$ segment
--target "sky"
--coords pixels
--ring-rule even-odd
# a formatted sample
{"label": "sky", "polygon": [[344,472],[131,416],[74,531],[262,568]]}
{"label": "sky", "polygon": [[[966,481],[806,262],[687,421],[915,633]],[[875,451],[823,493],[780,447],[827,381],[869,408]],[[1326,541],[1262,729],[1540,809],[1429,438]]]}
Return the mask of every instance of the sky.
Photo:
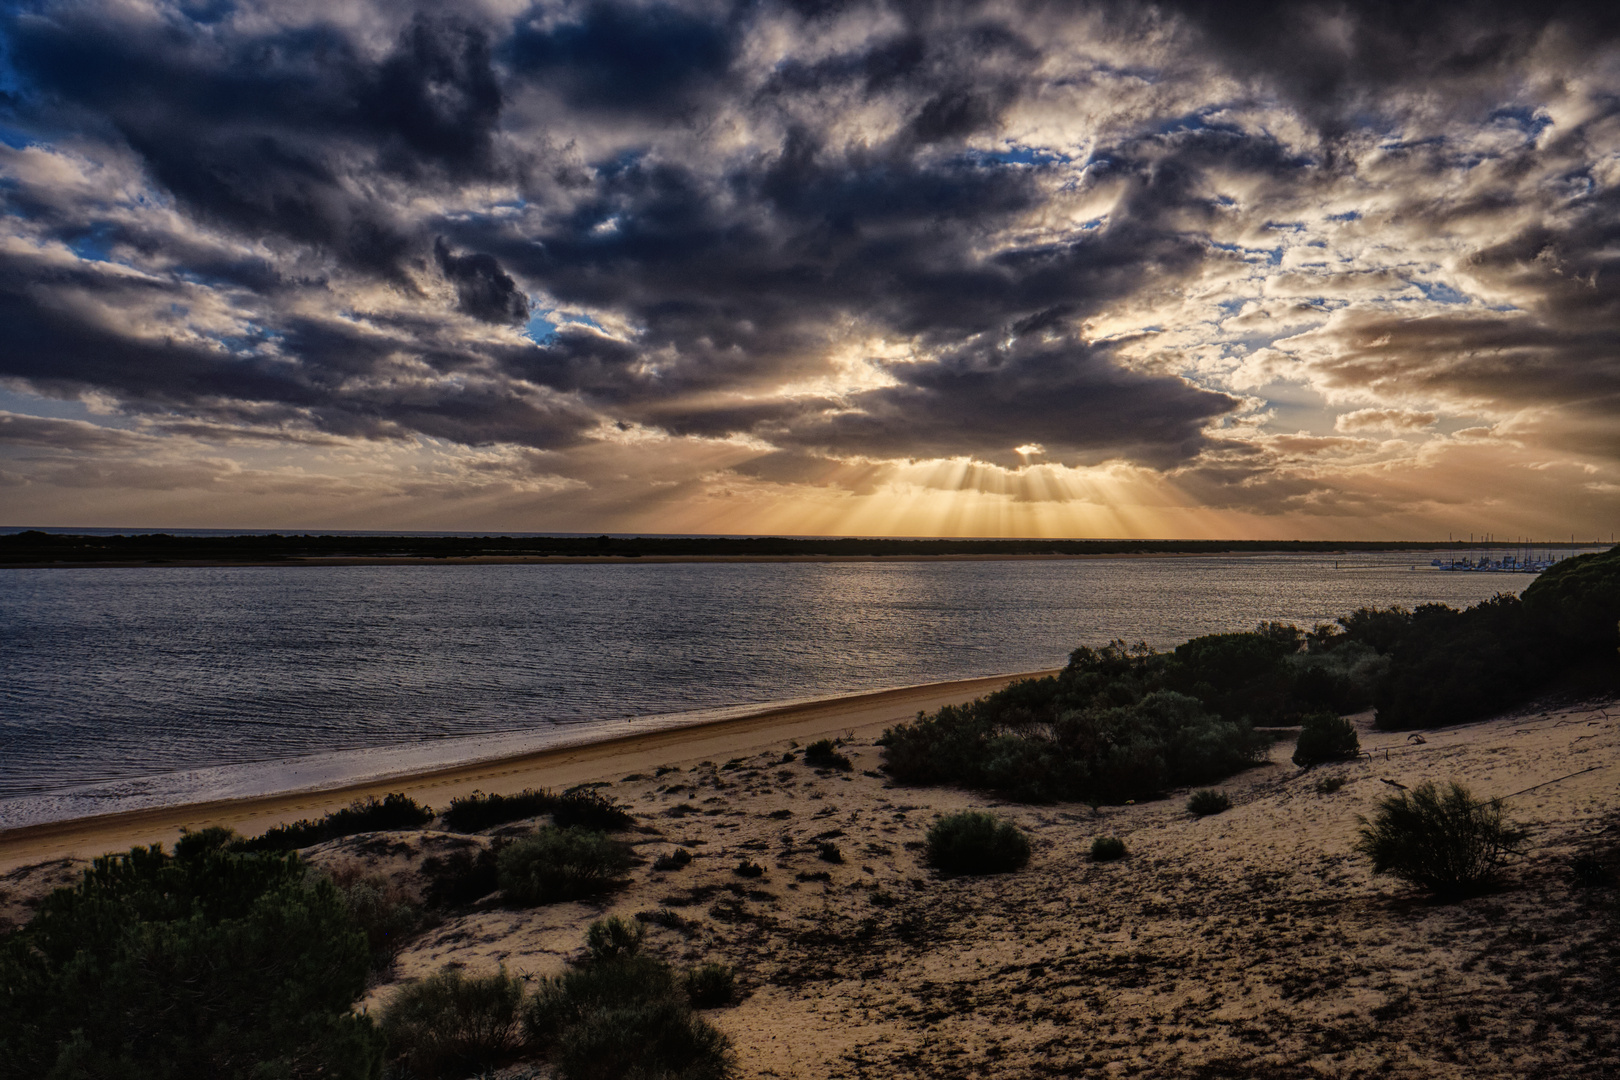
{"label": "sky", "polygon": [[1136,3],[520,0],[8,0],[0,6],[0,525],[778,534],[1358,539],[1609,538],[1620,512],[1620,5],[1543,3]]}

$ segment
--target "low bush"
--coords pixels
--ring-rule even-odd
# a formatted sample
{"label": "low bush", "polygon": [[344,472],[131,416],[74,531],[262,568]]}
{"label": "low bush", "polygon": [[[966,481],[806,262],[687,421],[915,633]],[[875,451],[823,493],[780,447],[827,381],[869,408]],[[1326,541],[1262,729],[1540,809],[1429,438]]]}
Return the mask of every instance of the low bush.
{"label": "low bush", "polygon": [[522,1020],[523,984],[518,978],[508,975],[504,968],[492,975],[474,978],[448,967],[437,974],[401,988],[383,1014],[381,1025],[390,1056],[417,1078],[458,1078],[495,1068],[511,1060],[523,1047]]}
{"label": "low bush", "polygon": [[493,893],[500,887],[496,849],[478,847],[459,850],[440,856],[431,856],[423,860],[421,868],[428,880],[424,890],[424,900],[430,907],[441,908],[461,907],[475,902]]}
{"label": "low bush", "polygon": [[683,980],[688,999],[694,1008],[703,1009],[719,1007],[732,1004],[736,996],[736,984],[734,970],[728,965],[716,962],[708,962],[690,970]]}
{"label": "low bush", "polygon": [[761,865],[750,860],[745,859],[740,861],[733,871],[736,875],[746,878],[759,878],[765,874],[765,868]]}
{"label": "low bush", "polygon": [[371,1019],[351,1010],[366,984],[371,966],[367,945],[337,887],[290,854],[244,854],[226,849],[228,834],[191,834],[178,845],[183,855],[168,856],[159,845],[98,858],[76,886],[58,890],[45,899],[30,922],[0,942],[0,1074],[21,1077],[137,1077],[146,1080],[312,1076],[316,1064],[324,1077],[364,1080],[375,1075],[382,1047]]}
{"label": "low bush", "polygon": [[235,842],[234,849],[245,852],[288,851],[305,848],[337,838],[368,832],[419,828],[433,819],[433,811],[402,793],[390,793],[381,800],[371,797],[353,802],[349,807],[328,814],[317,820],[304,820],[270,829],[260,836]]}
{"label": "low bush", "polygon": [[693,859],[690,852],[683,848],[677,848],[672,852],[658,857],[651,866],[654,871],[670,871],[682,869],[689,865]]}
{"label": "low bush", "polygon": [[675,975],[669,965],[656,957],[636,953],[601,962],[587,956],[584,961],[560,975],[542,980],[525,1008],[525,1030],[533,1045],[544,1048],[554,1047],[569,1028],[581,1022],[592,1012],[611,1010],[680,996]]}
{"label": "low bush", "polygon": [[475,832],[498,825],[534,817],[551,812],[557,803],[558,797],[548,790],[526,789],[514,795],[488,794],[477,791],[468,796],[452,799],[442,818],[445,827],[458,832]]}
{"label": "low bush", "polygon": [[1345,778],[1341,776],[1323,777],[1315,783],[1314,790],[1319,794],[1332,794],[1342,789],[1346,782]]}
{"label": "low bush", "polygon": [[644,910],[636,913],[635,917],[638,922],[648,923],[673,930],[684,930],[687,926],[687,922],[679,913],[668,907],[661,907],[656,909]]}
{"label": "low bush", "polygon": [[[722,1080],[733,1075],[734,1065],[727,1038],[692,1012],[688,980],[678,980],[668,964],[634,949],[602,953],[592,949],[582,963],[559,976],[544,980],[525,1008],[524,1027],[533,1044],[548,1049],[559,1080],[620,1080],[627,1077],[665,1077],[674,1080]],[[615,934],[603,928],[595,936],[609,940]],[[704,976],[706,987],[716,977]]]}
{"label": "low bush", "polygon": [[1577,888],[1596,888],[1608,886],[1614,882],[1614,876],[1607,866],[1598,858],[1589,854],[1574,856],[1569,862],[1569,877],[1572,885]]}
{"label": "low bush", "polygon": [[1104,651],[1077,650],[1061,677],[1016,682],[990,696],[962,706],[950,706],[886,730],[881,740],[886,770],[896,782],[919,785],[952,784],[992,790],[1023,802],[1077,801],[1118,803],[1152,797],[1173,786],[1216,780],[1265,760],[1270,739],[1254,731],[1247,718],[1227,719],[1211,713],[1196,696],[1153,685],[1168,680],[1169,654],[1137,653],[1112,646]]}
{"label": "low bush", "polygon": [[174,847],[174,858],[184,861],[195,860],[213,852],[228,850],[239,850],[243,840],[231,828],[220,826],[211,826],[198,831],[182,828],[182,834],[176,841]]}
{"label": "low bush", "polygon": [[993,814],[974,811],[964,811],[941,818],[929,830],[926,837],[926,858],[929,865],[945,873],[970,875],[1002,873],[1021,869],[1028,861],[1031,850],[1028,838],[1016,825],[998,820]]}
{"label": "low bush", "polygon": [[1187,811],[1198,817],[1202,817],[1220,813],[1230,808],[1231,804],[1229,797],[1222,792],[1212,789],[1204,789],[1193,792],[1186,804]]}
{"label": "low bush", "polygon": [[817,844],[818,859],[833,864],[842,864],[845,860],[840,847],[835,843],[829,841]]}
{"label": "low bush", "polygon": [[586,944],[591,961],[598,963],[637,954],[640,950],[645,934],[645,927],[641,922],[615,915],[592,923],[587,929]]}
{"label": "low bush", "polygon": [[1444,791],[1431,782],[1383,799],[1372,821],[1358,815],[1361,826],[1354,849],[1372,860],[1374,873],[1387,873],[1445,899],[1476,892],[1490,882],[1508,855],[1517,851],[1527,833],[1506,820],[1500,800],[1476,800],[1464,786],[1453,782]]}
{"label": "low bush", "polygon": [[1116,837],[1106,836],[1095,838],[1090,848],[1090,857],[1092,861],[1102,862],[1120,859],[1126,855],[1126,847],[1123,841]]}
{"label": "low bush", "polygon": [[804,751],[804,761],[806,765],[816,768],[828,768],[843,771],[853,771],[853,765],[849,758],[838,751],[837,743],[830,739],[822,739],[809,744]]}
{"label": "low bush", "polygon": [[598,831],[583,828],[546,826],[505,846],[497,855],[497,872],[499,884],[509,902],[520,904],[547,904],[602,895],[619,887],[621,875],[636,863],[630,846]]}
{"label": "low bush", "polygon": [[724,1080],[734,1074],[728,1038],[693,1012],[686,1002],[664,999],[610,1009],[593,1010],[561,1033],[553,1059],[560,1080],[623,1080],[628,1077],[667,1077],[682,1080]]}
{"label": "low bush", "polygon": [[339,873],[333,875],[356,926],[365,934],[373,967],[381,971],[391,966],[406,940],[423,925],[423,915],[403,889],[383,876]]}
{"label": "low bush", "polygon": [[1307,768],[1327,762],[1353,760],[1359,756],[1360,751],[1358,735],[1354,723],[1331,713],[1322,712],[1303,717],[1301,730],[1292,759],[1296,766]]}
{"label": "low bush", "polygon": [[615,831],[627,828],[635,821],[633,815],[609,797],[591,789],[575,789],[559,795],[551,809],[554,823],[561,828],[578,827],[602,831]]}

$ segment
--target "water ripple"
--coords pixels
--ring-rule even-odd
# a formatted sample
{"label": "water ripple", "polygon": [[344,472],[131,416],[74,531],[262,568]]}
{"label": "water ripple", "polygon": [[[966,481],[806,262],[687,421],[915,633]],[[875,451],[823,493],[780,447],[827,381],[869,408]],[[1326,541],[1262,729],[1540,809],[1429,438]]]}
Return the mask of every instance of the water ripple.
{"label": "water ripple", "polygon": [[1412,554],[1368,558],[1355,572],[1334,571],[1331,558],[1294,555],[1086,561],[921,563],[0,570],[0,799],[39,797],[110,779],[157,791],[159,777],[293,757],[470,737],[538,736],[587,723],[777,701],[1061,665],[1072,648],[1118,637],[1164,646],[1200,633],[1249,628],[1266,618],[1310,626],[1366,604],[1470,603],[1526,581],[1412,570]]}

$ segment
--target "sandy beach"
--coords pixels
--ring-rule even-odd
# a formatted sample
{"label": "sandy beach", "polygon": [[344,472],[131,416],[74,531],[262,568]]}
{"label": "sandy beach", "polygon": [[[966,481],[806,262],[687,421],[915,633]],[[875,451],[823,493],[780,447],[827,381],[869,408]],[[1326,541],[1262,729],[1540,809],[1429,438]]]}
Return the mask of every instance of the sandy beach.
{"label": "sandy beach", "polygon": [[[1373,730],[1370,713],[1355,717],[1367,758],[1302,772],[1288,763],[1292,741],[1276,742],[1269,762],[1220,783],[1233,808],[1202,820],[1185,812],[1185,790],[1139,806],[1013,805],[970,791],[894,787],[879,773],[881,729],[920,710],[982,694],[1005,680],[978,680],[843,699],[720,724],[381,784],[439,806],[455,794],[593,782],[638,816],[630,838],[645,860],[625,889],[604,901],[512,910],[493,898],[448,912],[408,942],[364,1002],[381,1009],[401,983],[452,964],[472,973],[554,974],[580,952],[585,926],[608,913],[649,915],[649,947],[680,964],[715,959],[734,965],[746,993],[740,1004],[704,1014],[734,1041],[743,1077],[1333,1077],[1610,1077],[1620,1056],[1620,918],[1614,888],[1578,888],[1568,869],[1577,854],[1620,870],[1620,713],[1611,700],[1562,701],[1412,737]],[[1357,821],[1394,789],[1429,781],[1461,780],[1480,796],[1501,797],[1532,838],[1494,893],[1438,905],[1370,869],[1352,850]],[[78,857],[215,823],[253,832],[280,820],[317,815],[366,792],[346,791],[40,828],[0,836],[8,918],[26,918],[26,900],[75,872]],[[922,865],[922,838],[937,815],[966,807],[989,808],[1029,830],[1036,853],[1025,871],[996,877],[945,879]],[[491,845],[495,836],[422,830],[353,836],[308,850],[307,858],[339,875],[382,874],[408,893],[422,890],[424,861]],[[844,737],[853,772],[818,770],[782,758],[792,746],[822,736]],[[1100,834],[1123,838],[1130,855],[1116,864],[1088,861],[1090,842]],[[682,846],[695,857],[684,869],[653,871],[651,860]],[[742,878],[733,871],[744,858],[764,866],[764,877]]]}
{"label": "sandy beach", "polygon": [[784,707],[765,708],[756,713],[720,721],[386,778],[355,785],[253,798],[150,809],[0,830],[0,875],[22,865],[53,859],[85,859],[140,844],[172,843],[182,830],[224,825],[250,836],[276,825],[319,816],[364,798],[402,790],[425,805],[442,806],[475,790],[507,792],[530,788],[561,788],[657,767],[667,761],[692,762],[711,757],[729,758],[794,739],[800,742],[849,734],[869,741],[885,728],[923,712],[986,694],[1015,679],[1053,674],[1050,670],[929,684],[846,696]]}

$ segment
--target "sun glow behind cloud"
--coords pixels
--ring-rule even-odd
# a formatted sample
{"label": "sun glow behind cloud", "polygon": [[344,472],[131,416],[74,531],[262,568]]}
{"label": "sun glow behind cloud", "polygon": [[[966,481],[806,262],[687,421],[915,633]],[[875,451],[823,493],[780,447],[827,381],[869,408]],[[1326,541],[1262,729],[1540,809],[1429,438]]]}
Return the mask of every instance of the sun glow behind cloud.
{"label": "sun glow behind cloud", "polygon": [[1370,8],[1258,3],[1240,18],[1174,4],[837,6],[576,1],[458,10],[360,3],[326,11],[241,1],[203,18],[181,4],[42,3],[0,20],[0,320],[0,482],[11,523],[922,535],[1441,536],[1450,531],[1606,534],[1620,505],[1620,274],[1620,56],[1613,13],[1567,4],[1550,18],[1492,6],[1438,6],[1391,21]]}

